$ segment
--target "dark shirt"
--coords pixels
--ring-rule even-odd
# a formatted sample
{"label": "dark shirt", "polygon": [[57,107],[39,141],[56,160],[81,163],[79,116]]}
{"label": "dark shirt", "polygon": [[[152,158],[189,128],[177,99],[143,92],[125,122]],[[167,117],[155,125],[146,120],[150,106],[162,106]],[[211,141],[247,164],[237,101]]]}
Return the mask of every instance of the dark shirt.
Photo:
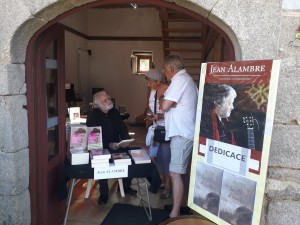
{"label": "dark shirt", "polygon": [[[208,138],[213,140],[217,140],[223,142],[231,144],[235,144],[235,140],[232,131],[229,127],[228,121],[226,119],[222,119],[222,123],[216,115],[207,114],[203,114],[201,119],[200,130],[200,136]],[[215,125],[211,118],[212,118],[213,115],[215,120]],[[219,129],[217,133],[215,129]]]}
{"label": "dark shirt", "polygon": [[227,143],[232,144],[232,135],[231,131],[227,129],[228,122],[224,119],[222,119],[222,123],[219,119],[217,119],[218,127],[219,131],[220,141],[223,142]]}
{"label": "dark shirt", "polygon": [[106,113],[102,112],[99,108],[96,108],[89,112],[87,117],[86,124],[89,127],[97,126],[101,126],[102,131],[103,147],[107,149],[109,149],[109,144],[114,142],[118,142],[125,139],[129,139],[131,138],[128,133],[128,130],[122,119],[118,110],[113,108]]}

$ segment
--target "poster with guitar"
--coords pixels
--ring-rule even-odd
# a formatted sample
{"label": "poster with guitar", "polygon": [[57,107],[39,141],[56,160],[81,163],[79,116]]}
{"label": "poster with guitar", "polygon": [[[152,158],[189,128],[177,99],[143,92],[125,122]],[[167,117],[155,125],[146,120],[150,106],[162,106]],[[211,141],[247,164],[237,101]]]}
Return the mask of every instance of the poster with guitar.
{"label": "poster with guitar", "polygon": [[[203,215],[217,224],[230,224],[235,225],[239,224],[252,225],[259,224],[262,206],[270,147],[279,74],[280,60],[259,60],[257,61],[223,62],[203,63],[201,69],[194,146],[193,150],[188,203],[189,207]],[[203,207],[202,200],[205,196],[209,197],[206,189],[200,187],[208,183],[207,176],[201,176],[203,168],[210,168],[210,171],[218,171],[217,192],[213,190],[215,194],[213,212],[207,206]]]}

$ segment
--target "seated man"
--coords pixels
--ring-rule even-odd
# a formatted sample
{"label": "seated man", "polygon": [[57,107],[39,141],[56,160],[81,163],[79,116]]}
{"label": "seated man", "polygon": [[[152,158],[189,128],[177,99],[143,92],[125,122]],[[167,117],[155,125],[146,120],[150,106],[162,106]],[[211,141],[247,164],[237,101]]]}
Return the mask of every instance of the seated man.
{"label": "seated man", "polygon": [[[93,95],[93,101],[94,107],[92,111],[88,114],[86,124],[89,127],[97,126],[101,126],[102,130],[103,147],[111,152],[117,153],[118,152],[124,152],[128,146],[128,144],[122,145],[120,147],[116,144],[122,140],[130,139],[126,125],[123,122],[118,110],[113,108],[113,104],[110,98],[105,91],[101,91]],[[98,200],[98,204],[106,204],[108,200],[108,194],[109,190],[108,185],[108,179],[103,179],[98,181],[100,186],[100,195]],[[123,180],[124,188],[124,192],[129,195],[136,195],[136,191],[130,188],[131,183],[131,179],[125,178]]]}

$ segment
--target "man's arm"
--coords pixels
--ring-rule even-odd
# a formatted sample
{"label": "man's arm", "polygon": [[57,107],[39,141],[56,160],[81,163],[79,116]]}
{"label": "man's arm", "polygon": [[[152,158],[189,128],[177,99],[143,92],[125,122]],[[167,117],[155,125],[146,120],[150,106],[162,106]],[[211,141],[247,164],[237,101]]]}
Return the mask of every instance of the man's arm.
{"label": "man's arm", "polygon": [[170,101],[172,100],[161,99],[161,106],[162,110],[166,112],[170,110],[170,108],[174,106],[175,104],[176,106],[176,102]]}

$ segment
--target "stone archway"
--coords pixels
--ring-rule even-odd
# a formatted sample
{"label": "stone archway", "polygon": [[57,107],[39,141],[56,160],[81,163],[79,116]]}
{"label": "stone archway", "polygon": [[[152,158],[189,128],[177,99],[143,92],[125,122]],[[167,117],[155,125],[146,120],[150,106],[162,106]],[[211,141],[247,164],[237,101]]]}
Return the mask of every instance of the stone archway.
{"label": "stone archway", "polygon": [[[23,143],[29,143],[29,160],[25,157],[22,158],[23,163],[30,167],[30,172],[29,176],[31,176],[32,172],[38,168],[33,168],[30,164],[31,157],[34,157],[36,149],[34,149],[36,139],[31,134],[31,130],[34,129],[34,118],[32,118],[31,110],[35,107],[33,103],[34,102],[34,98],[31,93],[29,82],[32,82],[32,61],[30,61],[35,45],[35,41],[42,31],[49,27],[60,19],[71,14],[72,14],[93,6],[103,5],[115,3],[128,3],[131,1],[124,0],[106,1],[89,1],[90,3],[84,5],[87,1],[76,1],[76,5],[72,5],[71,1],[56,2],[55,4],[41,5],[36,6],[37,9],[31,8],[30,12],[36,17],[30,18],[29,13],[27,18],[23,21],[22,25],[18,27],[11,41],[10,50],[10,60],[13,65],[22,64],[25,62],[25,71],[24,66],[21,71],[20,82],[24,82],[25,73],[26,73],[27,93],[28,122],[25,117],[20,129],[25,130],[29,129],[29,138],[22,139]],[[189,13],[195,17],[201,19],[206,18],[207,22],[213,26],[227,38],[227,39],[234,47],[236,58],[240,58],[240,49],[234,33],[224,22],[220,21],[210,13],[207,6],[201,4],[197,5],[188,1],[176,1],[176,4],[169,3],[168,1],[161,1],[141,0],[141,2],[157,5],[168,6],[185,13]],[[18,104],[22,105],[26,105],[24,102],[26,101],[25,94],[25,89],[22,85],[22,91],[18,93],[25,101]],[[25,207],[20,210],[26,214],[30,213],[29,208]],[[13,76],[14,74],[8,71],[8,76]],[[17,164],[20,162],[12,160],[12,163]],[[11,115],[17,119],[18,115],[13,114]],[[19,180],[14,181],[17,187]],[[28,179],[32,182],[32,176]],[[25,149],[28,146],[24,146]],[[214,24],[215,22],[218,26]]]}

